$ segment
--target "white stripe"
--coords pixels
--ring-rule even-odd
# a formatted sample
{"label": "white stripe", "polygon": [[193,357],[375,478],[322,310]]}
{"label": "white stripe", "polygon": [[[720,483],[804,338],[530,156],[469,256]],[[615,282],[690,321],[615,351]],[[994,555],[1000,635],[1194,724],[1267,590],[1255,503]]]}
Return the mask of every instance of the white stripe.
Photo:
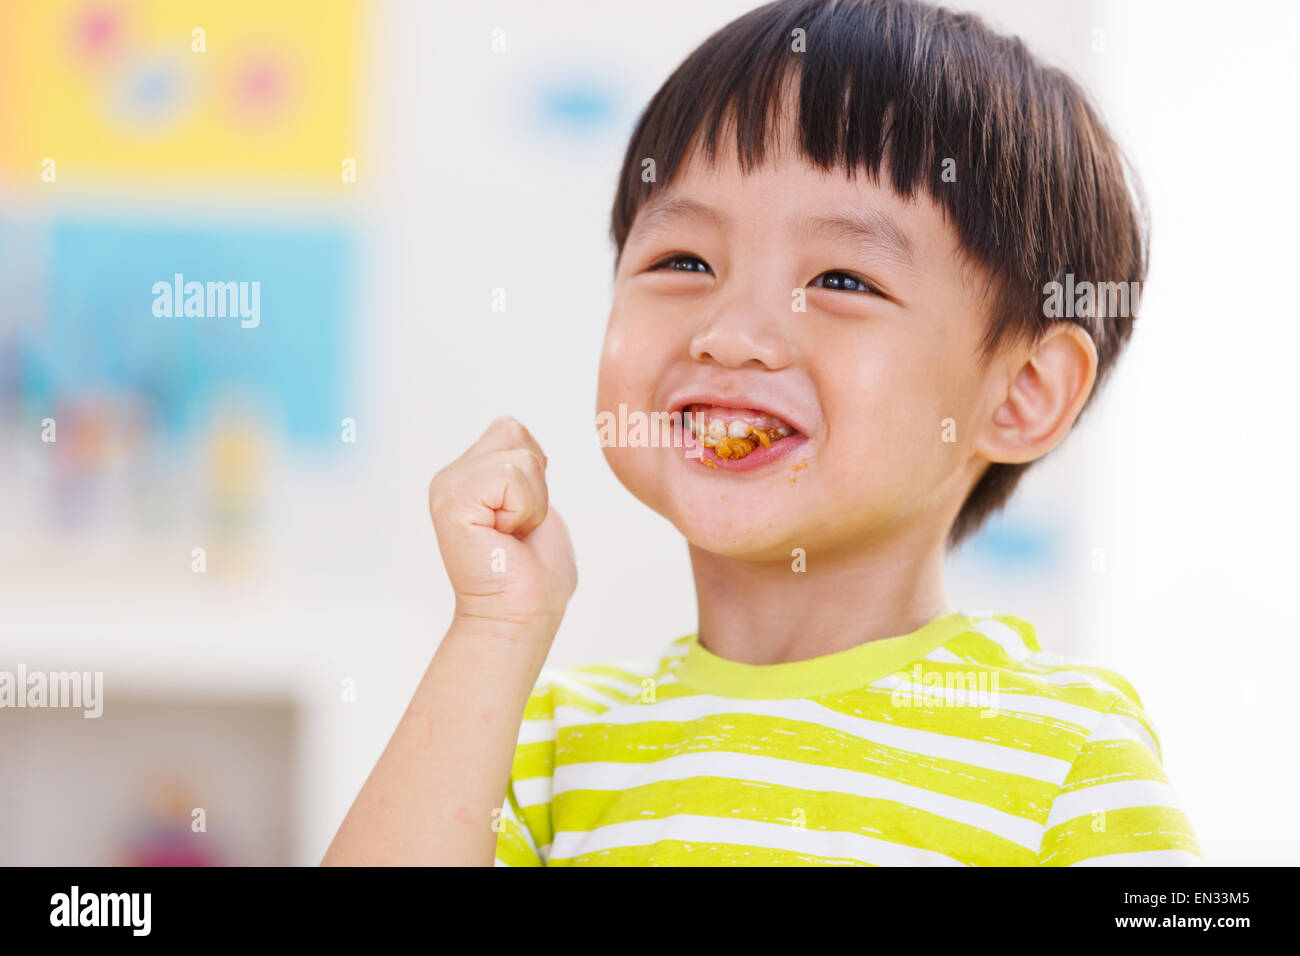
{"label": "white stripe", "polygon": [[[997,686],[997,708],[1000,713],[1029,714],[1033,717],[1045,717],[1082,727],[1091,727],[1101,711],[1040,693],[1024,693]],[[869,685],[881,691],[892,691],[903,686],[919,688],[917,692],[940,696],[949,701],[962,702],[967,692],[945,687],[928,687],[899,679],[892,674]],[[974,701],[980,700],[976,691]]]}
{"label": "white stripe", "polygon": [[1030,655],[1021,663],[1027,671],[1032,671],[1034,676],[1044,681],[1055,685],[1072,684],[1087,684],[1098,690],[1114,694],[1129,699],[1128,693],[1123,687],[1108,680],[1104,676],[1084,670],[1075,670],[1079,668],[1089,666],[1088,662],[1039,652]]}
{"label": "white stripe", "polygon": [[653,677],[658,666],[654,663],[648,663],[644,660],[624,659],[616,660],[603,660],[591,662],[587,665],[581,665],[575,669],[580,670],[585,666],[608,667],[624,671],[631,675],[636,675],[638,679],[646,677]]}
{"label": "white stripe", "polygon": [[1149,867],[1204,866],[1204,861],[1193,853],[1183,850],[1153,850],[1104,855],[1080,861],[1070,865],[1082,867],[1108,867],[1112,866],[1135,867]]}
{"label": "white stripe", "polygon": [[986,680],[987,691],[961,689],[918,684],[913,681],[903,681],[891,676],[869,686],[884,690],[886,680],[894,683],[888,687],[891,693],[896,689],[901,693],[914,698],[938,697],[952,706],[967,706],[978,710],[993,709],[995,716],[1005,713],[1047,718],[1086,727],[1093,723],[1101,710],[1071,703],[1056,697],[1031,691],[1012,690],[1001,686],[1000,678],[996,689],[992,685],[992,679]]}
{"label": "white stripe", "polygon": [[1037,652],[1028,656],[1023,663],[1028,667],[1050,671],[1042,677],[1052,683],[1065,683],[1057,679],[1061,675],[1068,675],[1076,681],[1089,683],[1099,688],[1128,698],[1128,693],[1119,685],[1112,683],[1102,675],[1074,669],[1089,666],[1089,662],[1045,652]]}
{"label": "white stripe", "polygon": [[[891,676],[890,695],[898,694],[902,706],[945,706],[964,707],[979,710],[989,709],[1000,710],[1000,703],[1003,692],[1000,676],[991,676],[986,673],[969,675],[972,680],[967,681],[967,675],[961,675],[963,684],[974,683],[974,688],[946,685],[952,675],[933,672],[944,678],[944,685],[929,685],[911,680],[904,680]],[[884,687],[876,688],[882,681],[870,686],[884,691]],[[983,689],[978,681],[983,678]]]}
{"label": "white stripe", "polygon": [[1009,626],[994,619],[987,619],[976,622],[970,629],[979,633],[1003,648],[1010,657],[1018,661],[1022,660],[1033,652],[1018,632]]}
{"label": "white stripe", "polygon": [[623,791],[648,784],[709,776],[783,786],[795,789],[839,793],[893,801],[993,833],[1036,852],[1042,843],[1042,825],[990,807],[862,772],[807,764],[780,758],[745,754],[701,753],[682,755],[648,763],[591,762],[559,765],[553,778],[554,794],[583,789]]}
{"label": "white stripe", "polygon": [[552,778],[548,776],[539,776],[521,779],[515,779],[512,783],[517,802],[521,809],[547,803],[552,800]]}
{"label": "white stripe", "polygon": [[886,865],[960,866],[958,861],[937,852],[905,846],[862,834],[808,829],[787,824],[681,814],[665,818],[609,824],[592,831],[561,831],[555,835],[555,859],[568,859],[584,854],[635,846],[647,846],[661,841],[672,840],[694,843],[718,843],[776,849],[828,858],[844,858]]}
{"label": "white stripe", "polygon": [[1000,713],[1009,713],[1048,718],[1082,727],[1087,727],[1093,724],[1099,712],[1097,709],[1072,703],[1050,696],[1031,693],[1025,693],[999,688],[997,699],[997,706]]}
{"label": "white stripe", "polygon": [[960,657],[947,649],[946,647],[941,647],[933,650],[926,655],[924,659],[940,663],[969,663]]}
{"label": "white stripe", "polygon": [[1098,811],[1116,811],[1133,807],[1158,806],[1179,809],[1179,803],[1175,791],[1169,784],[1156,781],[1118,781],[1112,783],[1100,784],[1077,791],[1059,794],[1053,803],[1049,817],[1045,825],[1047,829],[1081,816],[1090,816]]}
{"label": "white stripe", "polygon": [[624,702],[605,693],[598,689],[582,683],[567,672],[559,672],[551,676],[550,683],[556,686],[565,688],[576,693],[585,700],[599,706],[618,706]]}
{"label": "white stripe", "polygon": [[[1068,702],[1057,697],[1040,693],[1014,691],[1000,687],[1000,680],[996,701],[999,712],[1007,712],[1048,718],[1085,727],[1093,725],[1100,711],[1094,708]],[[889,675],[867,686],[875,689],[892,691],[905,683],[912,687],[915,682],[905,682],[894,675]],[[925,693],[940,695],[946,700],[958,701],[963,691],[951,690],[946,687],[923,688]],[[958,663],[973,663],[965,660]]]}
{"label": "white stripe", "polygon": [[571,671],[567,676],[578,682],[593,684],[636,696],[642,692],[642,684],[634,683],[619,678],[576,671]]}
{"label": "white stripe", "polygon": [[841,713],[810,701],[797,699],[759,700],[719,698],[708,694],[663,700],[651,705],[626,705],[595,716],[564,706],[556,708],[557,721],[563,727],[603,724],[632,725],[645,722],[686,722],[730,714],[743,714],[808,723],[832,729],[896,749],[975,765],[999,772],[1025,776],[1058,785],[1063,781],[1071,766],[1069,761],[985,741],[972,740],[931,731],[912,729]]}
{"label": "white stripe", "polygon": [[521,720],[520,731],[517,738],[517,745],[523,745],[555,740],[555,722],[552,717],[528,719]]}
{"label": "white stripe", "polygon": [[657,671],[662,671],[666,669],[675,669],[681,666],[689,654],[689,647],[686,643],[678,646],[671,648],[660,656],[658,663]]}
{"label": "white stripe", "polygon": [[1139,743],[1148,749],[1159,762],[1160,754],[1157,743],[1140,723],[1129,716],[1110,711],[1096,727],[1089,739],[1089,744],[1113,740],[1130,740]]}
{"label": "white stripe", "polygon": [[1067,667],[1079,663],[1071,659],[1051,652],[1039,651],[1028,655],[1024,661],[1035,666],[1058,667]]}
{"label": "white stripe", "polygon": [[1127,693],[1120,688],[1097,675],[1082,671],[1062,669],[1029,674],[1034,678],[1055,686],[1084,684],[1096,690],[1121,696],[1126,700],[1129,699]]}

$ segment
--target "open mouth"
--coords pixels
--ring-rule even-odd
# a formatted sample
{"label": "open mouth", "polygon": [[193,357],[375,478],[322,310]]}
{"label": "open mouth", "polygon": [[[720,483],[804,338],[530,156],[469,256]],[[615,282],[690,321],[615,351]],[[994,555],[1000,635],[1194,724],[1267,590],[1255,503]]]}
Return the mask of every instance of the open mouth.
{"label": "open mouth", "polygon": [[682,409],[685,428],[720,459],[732,461],[744,458],[759,448],[767,448],[786,439],[800,434],[792,425],[776,417],[758,410],[698,404],[689,404]]}

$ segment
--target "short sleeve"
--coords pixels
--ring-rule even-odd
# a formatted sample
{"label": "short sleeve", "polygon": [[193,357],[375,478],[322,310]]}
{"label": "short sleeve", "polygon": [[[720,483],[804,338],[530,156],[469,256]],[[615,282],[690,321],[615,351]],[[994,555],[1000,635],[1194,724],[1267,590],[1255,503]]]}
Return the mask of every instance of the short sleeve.
{"label": "short sleeve", "polygon": [[1164,772],[1155,727],[1133,699],[1119,698],[1103,715],[1080,750],[1052,803],[1037,861],[1041,866],[1197,866],[1203,863],[1196,837],[1179,799]]}
{"label": "short sleeve", "polygon": [[543,678],[530,696],[525,708],[516,745],[511,772],[500,816],[495,861],[496,866],[546,866],[552,838],[551,800],[556,746],[554,698],[550,684]]}

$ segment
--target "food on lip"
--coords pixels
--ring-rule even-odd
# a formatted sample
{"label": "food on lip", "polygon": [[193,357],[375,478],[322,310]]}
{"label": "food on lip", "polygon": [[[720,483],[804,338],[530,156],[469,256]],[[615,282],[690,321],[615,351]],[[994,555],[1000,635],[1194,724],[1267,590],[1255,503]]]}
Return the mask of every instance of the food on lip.
{"label": "food on lip", "polygon": [[703,408],[699,406],[687,406],[686,426],[693,434],[697,433],[697,423],[703,426],[698,429],[701,443],[713,449],[719,458],[730,460],[743,458],[760,446],[767,447],[774,442],[794,434],[794,429],[776,417],[747,410]]}

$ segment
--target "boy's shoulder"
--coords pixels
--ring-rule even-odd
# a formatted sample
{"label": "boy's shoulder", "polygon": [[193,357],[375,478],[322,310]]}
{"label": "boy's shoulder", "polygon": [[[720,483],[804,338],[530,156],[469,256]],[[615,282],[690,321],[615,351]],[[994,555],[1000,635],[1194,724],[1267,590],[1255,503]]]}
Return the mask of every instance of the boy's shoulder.
{"label": "boy's shoulder", "polygon": [[973,614],[967,631],[926,657],[925,666],[940,670],[965,666],[987,669],[998,675],[998,707],[1011,712],[1032,712],[1063,727],[1070,725],[1081,740],[1115,723],[1127,729],[1126,733],[1146,745],[1159,758],[1161,751],[1158,729],[1146,712],[1134,684],[1114,670],[1071,657],[1043,651],[1033,626],[1022,618],[1003,614]]}
{"label": "boy's shoulder", "polygon": [[531,714],[536,717],[561,705],[595,714],[635,701],[653,701],[660,687],[675,683],[674,672],[688,653],[694,634],[687,634],[671,639],[658,654],[644,659],[623,658],[563,667],[544,667],[539,675],[525,712],[526,719]]}
{"label": "boy's shoulder", "polygon": [[1103,703],[1107,708],[1127,706],[1140,709],[1142,702],[1134,686],[1116,671],[1080,659],[1043,651],[1033,624],[1021,618],[1005,614],[982,613],[968,615],[970,622],[967,631],[946,644],[930,658],[944,659],[946,652],[965,662],[995,669],[1018,680],[1014,686],[1072,702]]}

